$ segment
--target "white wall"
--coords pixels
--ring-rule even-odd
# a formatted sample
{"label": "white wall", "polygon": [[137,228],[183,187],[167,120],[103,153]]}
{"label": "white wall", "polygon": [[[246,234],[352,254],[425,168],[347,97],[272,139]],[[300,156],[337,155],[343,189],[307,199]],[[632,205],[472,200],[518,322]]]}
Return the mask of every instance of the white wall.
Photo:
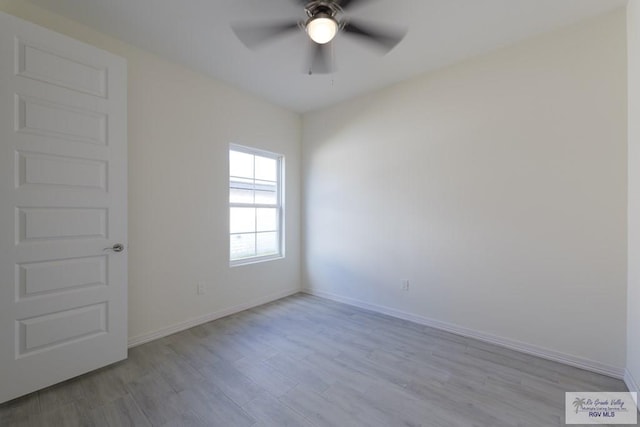
{"label": "white wall", "polygon": [[[298,115],[274,106],[213,80],[96,32],[76,23],[16,0],[0,0],[1,10],[125,57],[128,61],[129,183],[129,332],[131,342],[139,341],[210,314],[221,314],[297,291],[300,287],[299,229],[300,225],[300,153],[301,119]],[[251,146],[284,154],[286,158],[286,259],[272,262],[232,268],[228,267],[228,146],[230,142]],[[202,297],[195,294],[198,281],[206,281],[207,291]]]}
{"label": "white wall", "polygon": [[639,119],[640,115],[640,1],[630,1],[627,8],[628,54],[628,163],[628,192],[628,225],[629,229],[628,240],[628,279],[627,362],[627,384],[632,391],[640,392],[639,386],[640,382],[640,123]]}
{"label": "white wall", "polygon": [[[626,316],[626,39],[624,10],[402,83],[381,92],[303,116],[304,284],[311,292],[361,304],[375,305],[417,319],[432,320],[566,356],[610,372],[622,372],[625,362]],[[410,279],[410,292],[401,292],[401,279]]]}

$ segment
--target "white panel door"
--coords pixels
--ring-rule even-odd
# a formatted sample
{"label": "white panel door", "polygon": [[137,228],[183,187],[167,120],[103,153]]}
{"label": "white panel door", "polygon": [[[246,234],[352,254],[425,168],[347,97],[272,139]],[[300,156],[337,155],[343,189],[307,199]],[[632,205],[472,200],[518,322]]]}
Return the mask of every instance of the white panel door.
{"label": "white panel door", "polygon": [[0,12],[0,403],[126,358],[127,353],[126,160],[126,64],[124,59]]}

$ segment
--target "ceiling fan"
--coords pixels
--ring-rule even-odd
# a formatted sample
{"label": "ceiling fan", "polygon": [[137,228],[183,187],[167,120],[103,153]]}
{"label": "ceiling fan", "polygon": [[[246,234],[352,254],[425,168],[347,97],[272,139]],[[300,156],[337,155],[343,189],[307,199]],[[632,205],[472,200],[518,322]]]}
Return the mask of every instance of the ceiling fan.
{"label": "ceiling fan", "polygon": [[232,25],[232,29],[238,38],[250,49],[254,49],[275,38],[301,30],[305,32],[312,43],[312,51],[310,63],[307,72],[311,74],[320,74],[331,73],[333,69],[331,58],[332,41],[338,33],[342,32],[346,35],[355,36],[386,53],[395,47],[404,37],[406,31],[353,20],[344,16],[345,11],[357,4],[372,0],[291,0],[296,3],[302,5],[307,16],[305,20],[280,22],[265,24],[242,24]]}

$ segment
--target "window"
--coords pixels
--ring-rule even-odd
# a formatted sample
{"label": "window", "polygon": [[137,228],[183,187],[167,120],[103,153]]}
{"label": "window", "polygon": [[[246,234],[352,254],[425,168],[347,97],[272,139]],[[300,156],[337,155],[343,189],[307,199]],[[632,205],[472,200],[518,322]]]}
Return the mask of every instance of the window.
{"label": "window", "polygon": [[230,262],[231,266],[283,257],[283,193],[282,189],[283,157],[273,153],[232,145],[229,150],[230,192]]}

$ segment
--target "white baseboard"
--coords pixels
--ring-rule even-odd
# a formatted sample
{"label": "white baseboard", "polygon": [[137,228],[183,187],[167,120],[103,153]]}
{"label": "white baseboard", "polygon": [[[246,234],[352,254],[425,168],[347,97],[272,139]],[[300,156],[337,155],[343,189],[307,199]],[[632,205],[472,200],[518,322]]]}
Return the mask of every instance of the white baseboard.
{"label": "white baseboard", "polygon": [[306,288],[301,291],[308,294],[358,307],[427,326],[466,337],[493,344],[506,348],[546,359],[619,379],[626,378],[624,368],[612,366],[588,359],[566,354],[518,341],[494,335],[425,317],[401,311],[387,307],[368,303],[351,298]]}
{"label": "white baseboard", "polygon": [[194,318],[151,332],[128,338],[128,347],[131,348],[190,328],[221,318],[264,304],[301,292],[299,288],[268,295],[242,304],[237,305]]}
{"label": "white baseboard", "polygon": [[[624,376],[624,381],[627,387],[630,392],[636,392],[637,394],[636,396],[640,397],[640,389],[639,384],[628,369],[625,369]],[[636,401],[636,406],[639,413],[640,413],[640,401],[638,401],[637,403]]]}
{"label": "white baseboard", "polygon": [[[639,394],[640,394],[640,388],[637,382],[628,369],[625,369],[624,376],[624,381],[627,387],[630,392],[635,392]],[[638,407],[638,411],[640,411],[640,404]]]}

